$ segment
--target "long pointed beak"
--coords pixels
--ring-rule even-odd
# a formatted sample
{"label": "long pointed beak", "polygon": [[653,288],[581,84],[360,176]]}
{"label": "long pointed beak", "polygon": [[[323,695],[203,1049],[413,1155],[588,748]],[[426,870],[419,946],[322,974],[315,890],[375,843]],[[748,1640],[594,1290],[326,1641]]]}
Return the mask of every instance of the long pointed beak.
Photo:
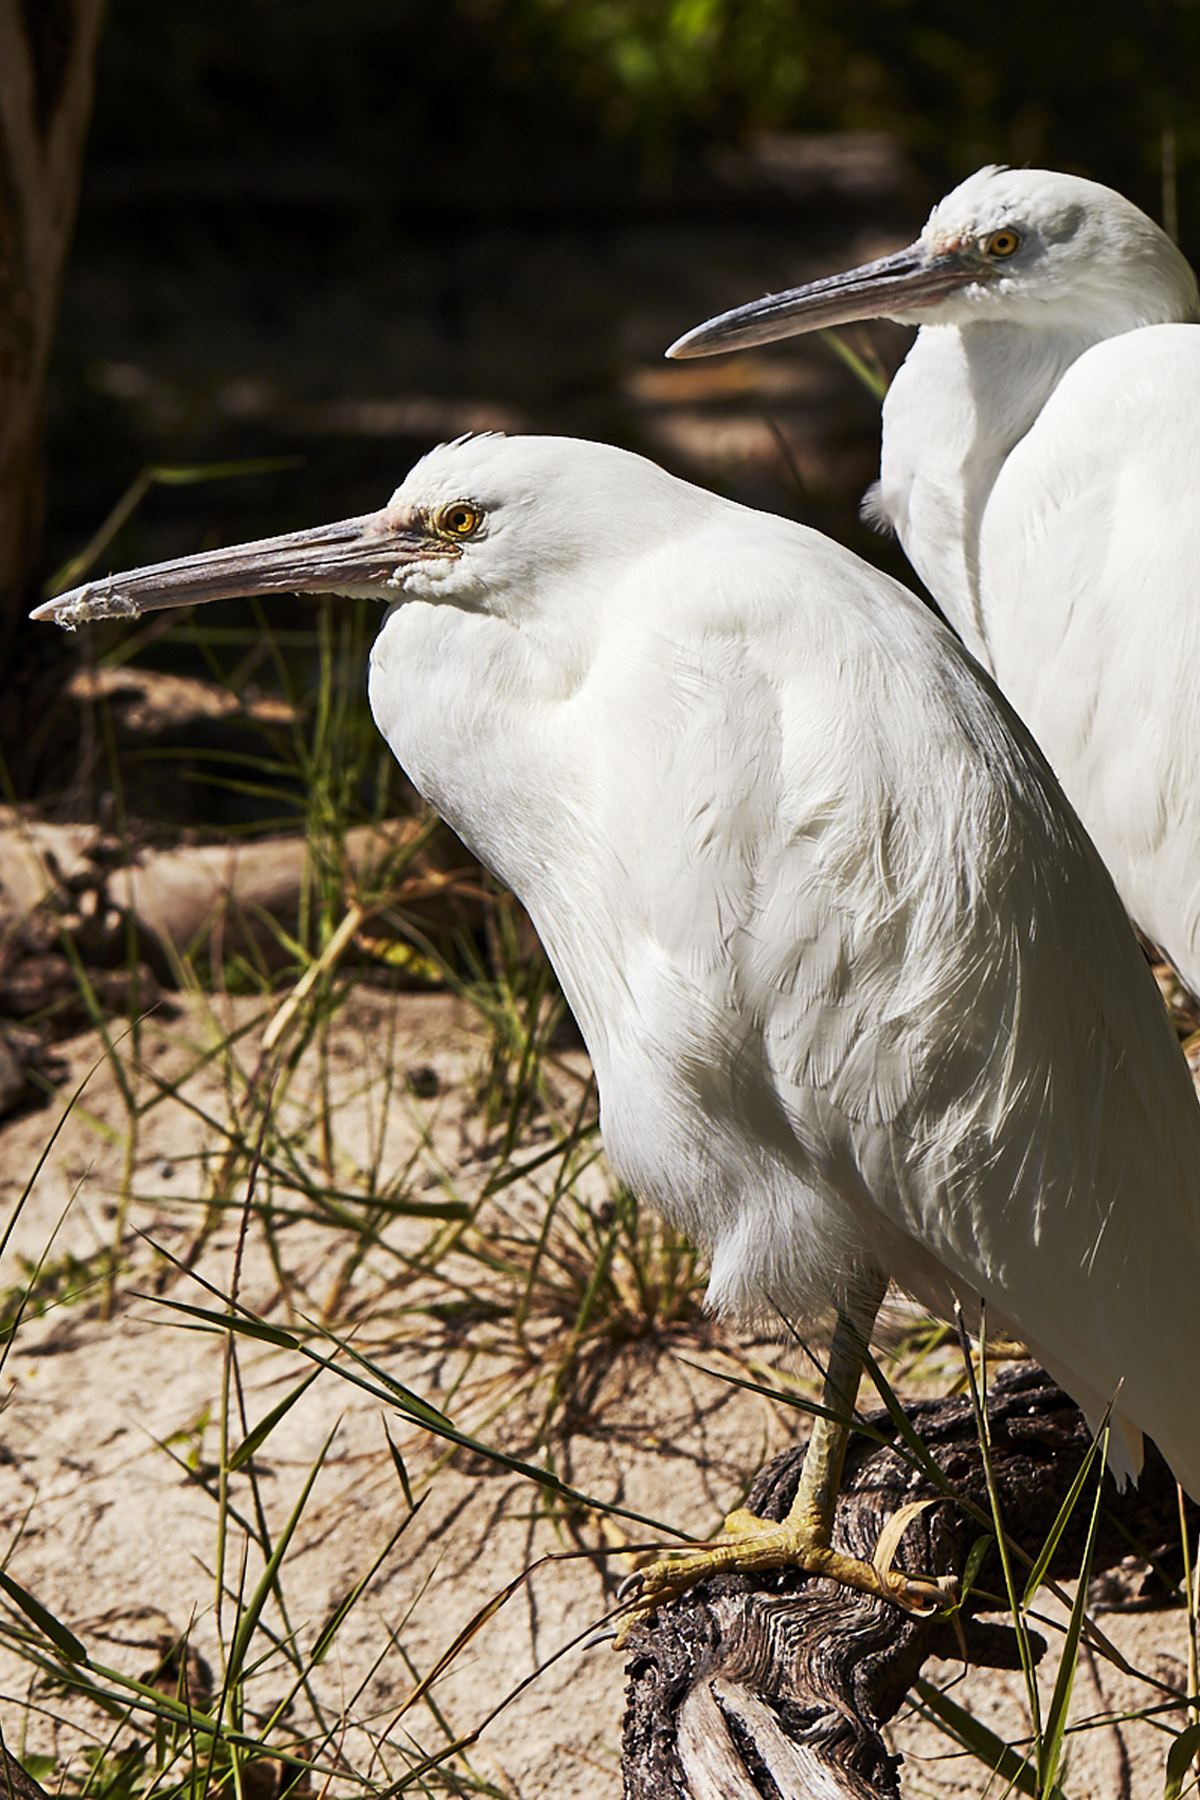
{"label": "long pointed beak", "polygon": [[457,554],[457,546],[444,544],[408,522],[394,522],[385,510],[311,529],[180,558],[87,583],[43,603],[30,614],[34,620],[55,622],[69,630],[86,621],[114,617],[133,617],[152,610],[272,592],[306,592],[367,593],[383,600],[400,583],[404,568],[418,558],[435,554]]}
{"label": "long pointed beak", "polygon": [[985,267],[958,251],[933,254],[919,241],[901,251],[842,273],[748,304],[718,316],[683,335],[665,353],[671,359],[713,354],[819,329],[880,317],[899,318],[981,278]]}

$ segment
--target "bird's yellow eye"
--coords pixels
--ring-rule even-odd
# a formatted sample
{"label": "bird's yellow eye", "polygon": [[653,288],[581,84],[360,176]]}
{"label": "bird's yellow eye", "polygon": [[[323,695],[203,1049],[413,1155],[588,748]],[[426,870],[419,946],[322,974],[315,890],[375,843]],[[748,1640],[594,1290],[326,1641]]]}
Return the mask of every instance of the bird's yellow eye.
{"label": "bird's yellow eye", "polygon": [[441,508],[435,517],[434,526],[439,535],[452,539],[464,539],[473,535],[481,523],[483,515],[478,508],[465,501],[456,501]]}
{"label": "bird's yellow eye", "polygon": [[1021,234],[1013,229],[1005,228],[992,233],[985,241],[984,250],[988,256],[999,259],[1004,259],[1013,255],[1020,247],[1022,240]]}

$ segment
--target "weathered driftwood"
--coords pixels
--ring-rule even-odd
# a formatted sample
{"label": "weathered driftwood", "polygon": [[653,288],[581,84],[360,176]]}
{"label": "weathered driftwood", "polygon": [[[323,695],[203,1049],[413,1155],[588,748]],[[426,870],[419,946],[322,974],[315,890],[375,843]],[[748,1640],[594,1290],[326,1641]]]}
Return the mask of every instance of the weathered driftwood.
{"label": "weathered driftwood", "polygon": [[[310,846],[302,835],[146,852],[134,865],[113,869],[105,890],[109,904],[120,914],[132,913],[140,930],[158,945],[182,952],[206,937],[217,936],[226,952],[253,946],[277,964],[290,959],[268,921],[293,927],[305,894],[318,880]],[[429,841],[393,883],[397,903],[438,928],[469,927],[481,920],[478,868],[444,828]],[[347,830],[339,848],[346,872],[357,879],[396,861],[419,833],[419,821],[407,819]]]}
{"label": "weathered driftwood", "polygon": [[[65,1072],[51,1046],[91,1023],[96,1007],[121,1014],[169,1006],[162,989],[174,985],[180,955],[192,949],[207,951],[215,964],[236,952],[278,969],[291,959],[285,936],[295,932],[302,905],[321,877],[310,845],[303,835],[170,848],[135,847],[95,826],[53,824],[12,808],[0,808],[0,1117],[37,1097]],[[364,886],[433,936],[481,929],[488,911],[479,868],[445,826],[427,837],[413,818],[348,830],[337,847],[339,875],[350,895]],[[392,957],[398,928],[387,912],[367,915],[352,947],[357,958]],[[140,956],[130,958],[130,924]]]}
{"label": "weathered driftwood", "polygon": [[[126,957],[125,915],[130,915],[153,950],[183,952],[207,932],[220,929],[228,949],[272,948],[276,941],[264,914],[293,928],[304,895],[318,878],[311,846],[303,834],[136,851],[131,863],[128,846],[94,826],[58,825],[0,806],[0,935],[9,936],[43,903],[52,902],[55,941],[59,924],[82,942],[85,955],[96,953],[105,934],[120,961]],[[445,827],[426,839],[409,862],[405,852],[422,830],[420,821],[406,817],[348,830],[340,842],[340,860],[346,875],[358,881],[396,866],[395,901],[436,928],[469,928],[482,922],[479,867]]]}
{"label": "weathered driftwood", "polygon": [[[880,1735],[928,1658],[941,1655],[989,1667],[1018,1667],[1012,1628],[971,1617],[985,1602],[969,1600],[958,1623],[912,1617],[883,1602],[789,1570],[757,1578],[732,1575],[701,1584],[631,1634],[623,1763],[629,1800],[898,1800],[897,1763]],[[1041,1370],[1027,1365],[1001,1374],[989,1398],[994,1467],[1009,1537],[1036,1556],[1047,1537],[1091,1440],[1078,1409]],[[1178,1567],[1180,1530],[1176,1486],[1160,1457],[1150,1448],[1139,1485],[1120,1495],[1108,1476],[1093,1573],[1116,1566],[1130,1554],[1129,1534],[1169,1571]],[[837,1545],[869,1560],[883,1524],[901,1507],[939,1492],[892,1450],[857,1436],[851,1446],[835,1536]],[[988,1501],[974,1418],[965,1399],[915,1404],[909,1414],[935,1461],[964,1496],[987,1509]],[[894,1561],[905,1571],[959,1575],[982,1527],[961,1508],[944,1498],[911,1521]],[[768,1464],[754,1485],[749,1504],[767,1517],[782,1518],[796,1489],[804,1452],[796,1448]],[[1077,1506],[1050,1568],[1051,1576],[1069,1580],[1080,1568],[1091,1504]],[[976,1578],[981,1591],[1003,1594],[1003,1579],[993,1545]],[[891,1431],[882,1413],[872,1422]]]}

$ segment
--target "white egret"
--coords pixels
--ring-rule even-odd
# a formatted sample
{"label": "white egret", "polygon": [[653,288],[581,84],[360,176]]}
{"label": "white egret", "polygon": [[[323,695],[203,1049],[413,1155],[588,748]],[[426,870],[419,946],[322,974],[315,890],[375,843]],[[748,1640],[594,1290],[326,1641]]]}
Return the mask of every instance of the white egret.
{"label": "white egret", "polygon": [[868,497],[867,511],[895,528],[912,563],[962,639],[991,672],[1038,739],[1107,864],[1131,915],[1200,995],[1200,333],[1197,279],[1171,239],[1129,201],[1097,183],[1057,173],[988,167],[970,177],[935,207],[917,243],[893,256],[736,309],[685,335],[667,355],[705,354],[859,319],[885,316],[921,329],[884,402],[881,481]]}
{"label": "white egret", "polygon": [[[710,1298],[720,1310],[781,1311],[803,1323],[839,1309],[827,1398],[843,1415],[854,1401],[865,1338],[888,1277],[943,1315],[956,1299],[1022,1338],[1096,1423],[1119,1387],[1111,1460],[1118,1473],[1136,1472],[1146,1431],[1190,1491],[1200,1496],[1200,1111],[1153,981],[1104,869],[1031,739],[952,635],[905,589],[815,532],[694,489],[626,451],[571,440],[480,436],[438,448],[421,461],[378,514],[103,579],[37,609],[62,623],[269,590],[339,591],[391,602],[371,657],[370,702],[381,731],[420,790],[529,909],[582,1030],[597,1074],[607,1154],[626,1183],[712,1251]],[[711,1568],[794,1562],[912,1602],[930,1598],[929,1586],[834,1555],[828,1538],[845,1433],[818,1427],[795,1510],[782,1528],[735,1513],[725,1545],[644,1575],[649,1602]]]}

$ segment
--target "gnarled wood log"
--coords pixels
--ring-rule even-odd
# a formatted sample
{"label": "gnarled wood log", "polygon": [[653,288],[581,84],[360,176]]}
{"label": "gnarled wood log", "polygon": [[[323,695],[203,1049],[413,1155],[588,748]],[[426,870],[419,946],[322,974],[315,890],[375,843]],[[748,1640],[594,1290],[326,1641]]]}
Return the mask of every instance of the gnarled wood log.
{"label": "gnarled wood log", "polygon": [[[1018,1667],[1013,1630],[972,1617],[985,1602],[968,1598],[958,1622],[913,1617],[888,1604],[795,1571],[780,1570],[758,1578],[732,1574],[702,1583],[631,1633],[623,1761],[627,1800],[898,1800],[897,1763],[881,1735],[928,1657],[963,1658],[983,1667]],[[1075,1404],[1039,1369],[1028,1365],[1001,1373],[989,1397],[993,1464],[1008,1535],[1035,1556],[1047,1539],[1091,1440]],[[885,1521],[910,1501],[935,1499],[905,1531],[895,1562],[908,1572],[960,1575],[982,1527],[896,1453],[859,1436],[850,1445],[834,1544],[869,1561]],[[1121,1494],[1106,1474],[1104,1505],[1092,1573],[1120,1564],[1129,1554],[1129,1534],[1168,1572],[1180,1565],[1177,1485],[1151,1445],[1140,1483]],[[974,1416],[967,1401],[955,1400],[914,1404],[909,1415],[933,1458],[963,1497],[989,1510]],[[796,1448],[767,1465],[754,1485],[748,1504],[765,1517],[782,1518],[796,1490],[805,1452]],[[1066,1580],[1079,1573],[1091,1507],[1077,1504],[1048,1572]],[[975,1578],[982,1592],[1003,1593],[1003,1577],[994,1543]],[[872,1422],[890,1432],[886,1413]]]}

